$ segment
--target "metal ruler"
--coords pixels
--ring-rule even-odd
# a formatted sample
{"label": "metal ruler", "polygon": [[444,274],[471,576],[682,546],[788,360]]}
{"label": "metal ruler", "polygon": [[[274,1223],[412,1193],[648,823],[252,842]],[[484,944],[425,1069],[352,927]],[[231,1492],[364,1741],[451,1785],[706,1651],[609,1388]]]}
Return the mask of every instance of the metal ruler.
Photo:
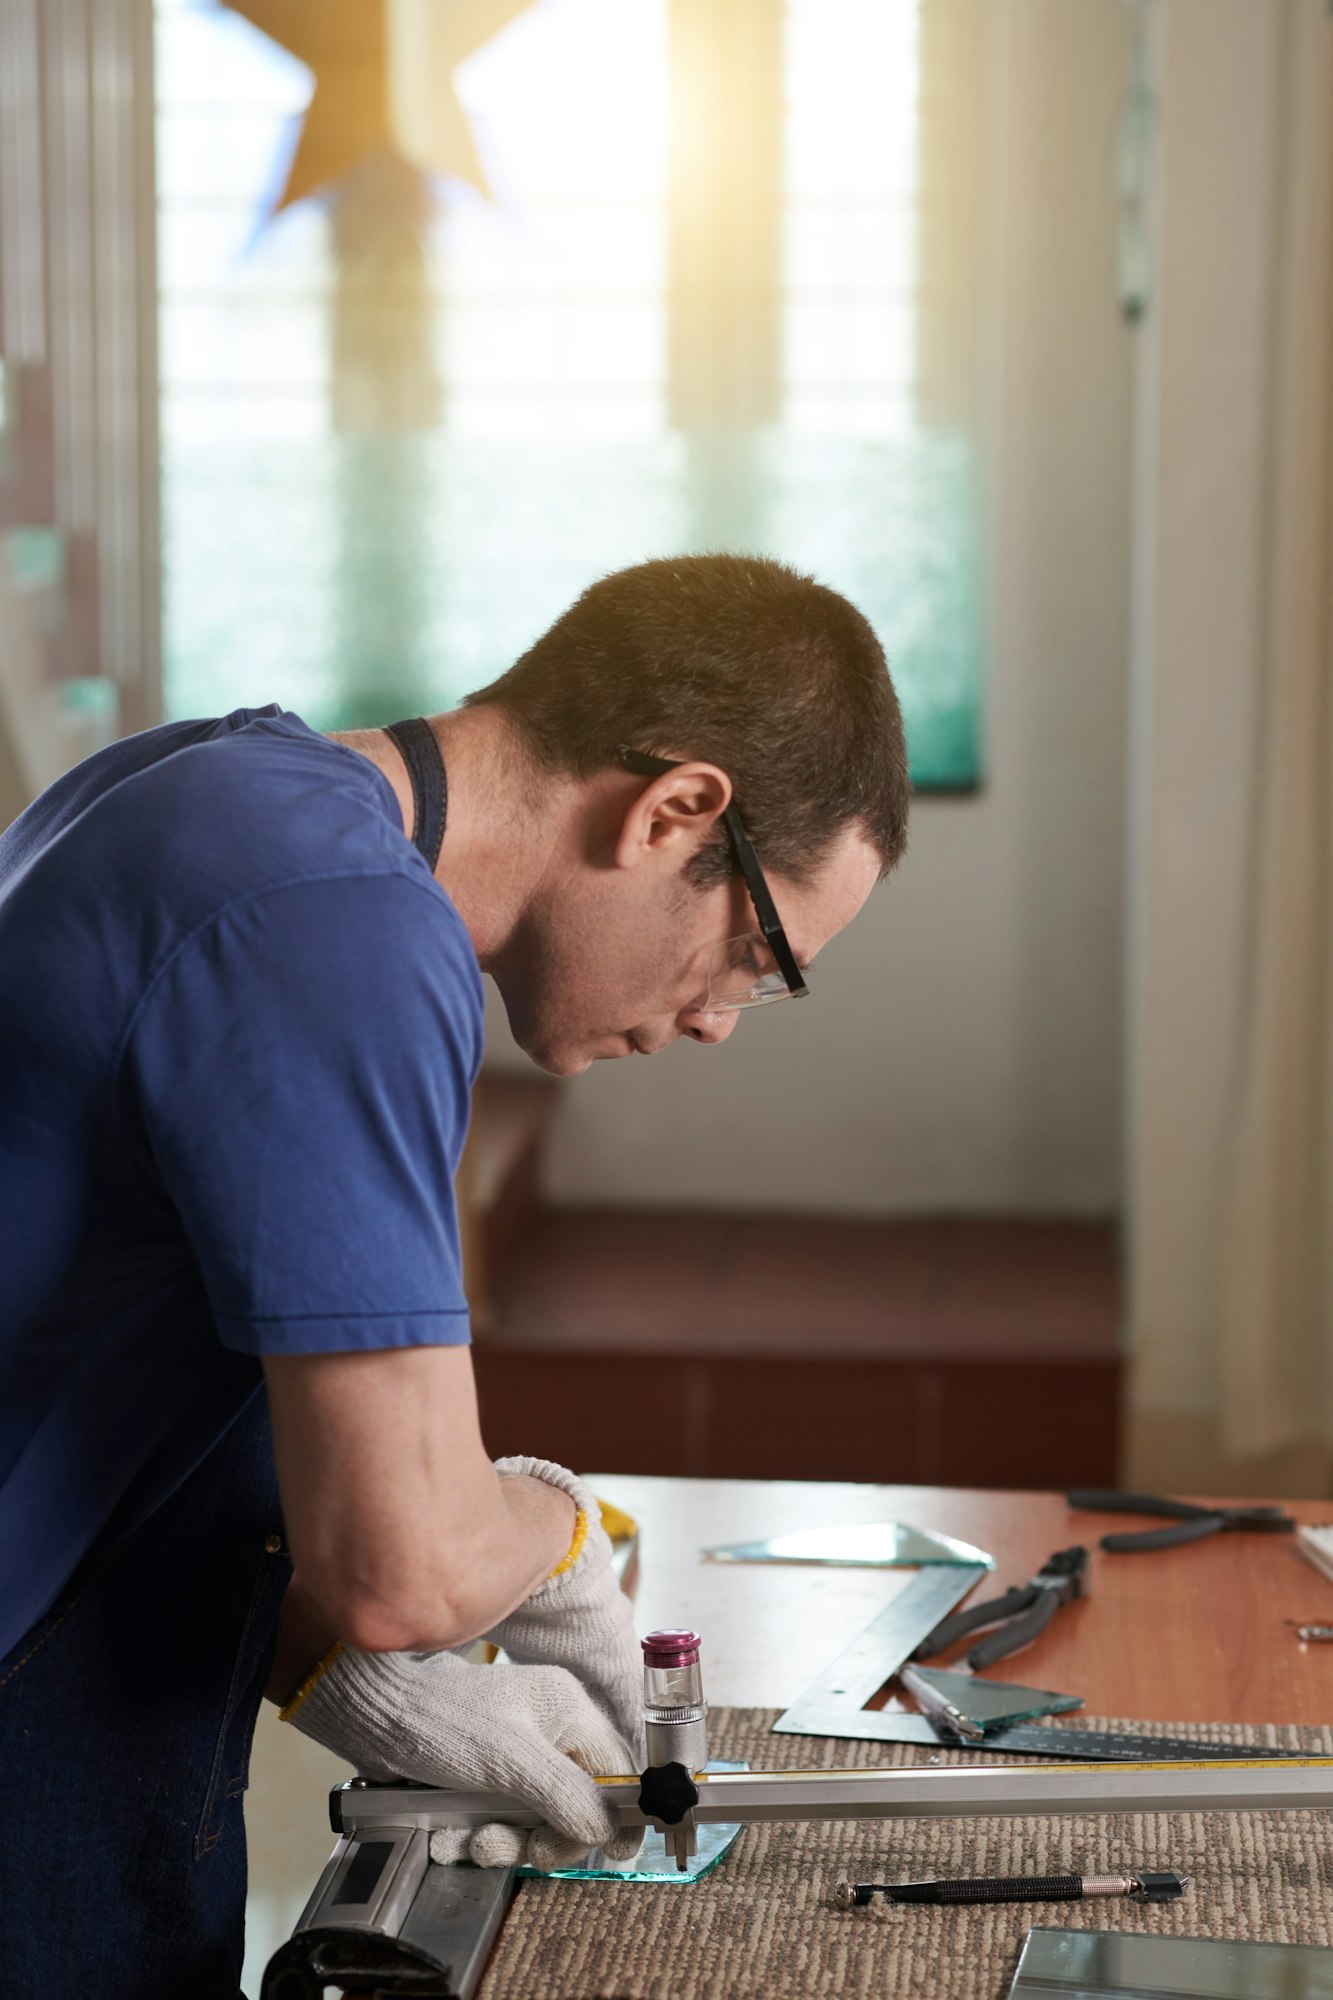
{"label": "metal ruler", "polygon": [[[1294,1753],[1289,1750],[1146,1734],[1101,1732],[1075,1726],[1018,1724],[987,1732],[983,1739],[970,1743],[937,1732],[926,1716],[895,1711],[864,1711],[852,1716],[837,1708],[825,1712],[803,1711],[799,1727],[793,1729],[785,1716],[774,1728],[789,1733],[810,1733],[843,1740],[915,1745],[976,1755],[989,1752],[1096,1763],[1235,1761],[1246,1762],[1289,1761]],[[1333,1756],[1297,1754],[1310,1763],[1333,1763]]]}
{"label": "metal ruler", "polygon": [[824,1736],[845,1734],[842,1728],[825,1726],[831,1717],[848,1722],[876,1721],[876,1717],[863,1715],[864,1704],[892,1677],[933,1629],[989,1571],[982,1565],[934,1565],[924,1568],[816,1678],[774,1726],[777,1732]]}

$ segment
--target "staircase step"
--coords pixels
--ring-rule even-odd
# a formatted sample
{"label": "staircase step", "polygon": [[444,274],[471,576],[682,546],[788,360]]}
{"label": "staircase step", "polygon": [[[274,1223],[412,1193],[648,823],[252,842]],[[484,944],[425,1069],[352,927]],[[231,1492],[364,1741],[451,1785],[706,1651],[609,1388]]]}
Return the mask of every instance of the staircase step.
{"label": "staircase step", "polygon": [[864,1222],[805,1217],[555,1210],[543,1214],[496,1291],[493,1328],[477,1366],[486,1436],[493,1450],[530,1449],[602,1470],[719,1477],[837,1479],[1022,1488],[1114,1483],[1120,1439],[1119,1257],[1113,1224],[992,1218]]}

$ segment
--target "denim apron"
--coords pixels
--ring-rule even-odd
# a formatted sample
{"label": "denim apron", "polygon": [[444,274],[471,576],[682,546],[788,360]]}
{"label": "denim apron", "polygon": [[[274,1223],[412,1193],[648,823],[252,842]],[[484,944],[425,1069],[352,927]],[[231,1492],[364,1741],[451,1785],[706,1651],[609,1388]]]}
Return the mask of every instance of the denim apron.
{"label": "denim apron", "polygon": [[253,1730],[273,1651],[277,1614],[289,1579],[265,1393],[261,1385],[206,1457],[149,1519],[119,1538],[112,1527],[89,1552],[52,1608],[0,1662],[0,1760],[7,1832],[0,1846],[0,1996],[19,2000],[238,2000],[243,1956],[246,1854],[242,1806]]}
{"label": "denim apron", "polygon": [[[292,1569],[285,1548],[265,1390],[261,1385],[192,1474],[145,1520],[122,1534],[113,1518],[51,1609],[0,1662],[0,1774],[8,1824],[0,1846],[0,2000],[238,2000],[243,1956],[246,1858],[243,1803],[254,1726],[272,1658],[277,1616]],[[447,779],[438,742],[428,723],[418,718],[388,726],[408,768],[415,808],[414,841],[434,870],[447,819]]]}

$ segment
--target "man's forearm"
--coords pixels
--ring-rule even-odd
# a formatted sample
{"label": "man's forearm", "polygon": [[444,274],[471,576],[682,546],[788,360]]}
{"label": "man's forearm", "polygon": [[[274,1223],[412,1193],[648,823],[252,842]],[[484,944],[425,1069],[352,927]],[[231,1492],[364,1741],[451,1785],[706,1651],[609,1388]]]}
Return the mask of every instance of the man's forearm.
{"label": "man's forearm", "polygon": [[493,1627],[528,1598],[564,1559],[573,1541],[577,1511],[569,1496],[536,1478],[497,1478],[484,1510],[443,1530],[448,1542],[423,1582],[429,1594],[411,1594],[396,1604],[389,1592],[384,1593],[385,1636],[379,1636],[373,1613],[354,1640],[362,1649],[372,1651],[406,1650],[425,1651],[464,1646]]}
{"label": "man's forearm", "polygon": [[295,1570],[332,1629],[361,1651],[432,1650],[464,1644],[502,1619],[560,1564],[571,1546],[576,1510],[568,1495],[538,1479],[500,1479],[481,1439],[470,1353],[462,1346],[264,1357],[284,1518]]}
{"label": "man's forearm", "polygon": [[[570,1498],[539,1480],[524,1477],[497,1480],[500,1513],[494,1525],[456,1547],[450,1598],[425,1619],[425,1630],[408,1645],[386,1646],[366,1644],[374,1632],[357,1635],[364,1650],[430,1651],[467,1644],[515,1609],[564,1560],[573,1536],[576,1511]],[[264,1695],[280,1705],[286,1703],[343,1634],[298,1575],[290,1584],[279,1615],[276,1651]]]}

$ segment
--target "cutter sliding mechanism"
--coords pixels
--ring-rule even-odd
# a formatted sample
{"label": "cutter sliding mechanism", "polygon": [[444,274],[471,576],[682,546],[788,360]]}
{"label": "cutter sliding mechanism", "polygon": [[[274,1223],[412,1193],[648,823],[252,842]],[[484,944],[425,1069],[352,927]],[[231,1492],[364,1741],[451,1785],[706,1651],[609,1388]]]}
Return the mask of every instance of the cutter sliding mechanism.
{"label": "cutter sliding mechanism", "polygon": [[636,1800],[646,1822],[662,1833],[674,1852],[677,1870],[686,1872],[689,1858],[697,1852],[695,1809],[700,1798],[696,1780],[708,1760],[706,1709],[702,1686],[699,1635],[681,1628],[650,1633],[641,1643],[644,1657],[644,1720],[647,1761]]}

